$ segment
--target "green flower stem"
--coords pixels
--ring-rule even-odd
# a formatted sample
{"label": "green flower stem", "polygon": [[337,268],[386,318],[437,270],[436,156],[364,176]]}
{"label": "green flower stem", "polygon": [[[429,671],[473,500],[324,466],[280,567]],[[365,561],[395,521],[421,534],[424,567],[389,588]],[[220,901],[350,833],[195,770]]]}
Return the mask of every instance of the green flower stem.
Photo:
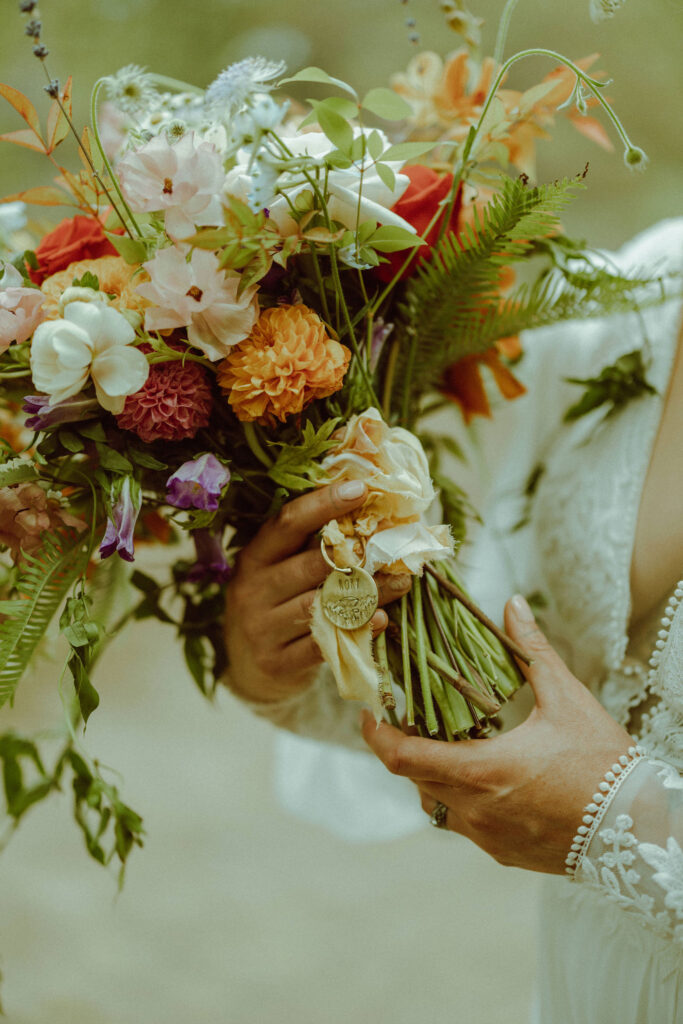
{"label": "green flower stem", "polygon": [[[97,102],[100,89],[105,83],[105,79],[101,78],[95,83],[91,95],[91,124],[94,136],[101,158],[116,192],[138,236],[142,238],[142,232],[129,206],[122,193],[116,176],[101,142],[99,131],[97,111]],[[133,237],[124,220],[120,218],[130,237]]]}
{"label": "green flower stem", "polygon": [[391,410],[391,401],[396,368],[400,351],[400,344],[398,340],[394,339],[391,345],[385,371],[384,385],[382,399],[382,410],[385,421],[389,422]]}
{"label": "green flower stem", "polygon": [[[448,216],[444,218],[436,244],[440,242],[452,212],[468,159],[489,109],[500,85],[510,68],[518,61],[531,56],[546,56],[558,62],[574,72],[578,80],[582,82],[597,100],[607,114],[624,146],[625,151],[636,150],[621,121],[607,101],[603,99],[600,91],[604,84],[593,79],[574,63],[556,51],[543,48],[532,48],[517,52],[503,63],[496,78],[492,84],[476,124],[471,128],[465,143],[463,154],[453,180],[448,206]],[[512,0],[508,0],[509,7]]]}
{"label": "green flower stem", "polygon": [[319,260],[315,243],[310,242],[309,245],[309,250],[311,254],[314,270],[324,316],[327,323],[331,325],[331,318],[321,270]]}
{"label": "green flower stem", "polygon": [[252,452],[261,464],[268,469],[272,467],[273,461],[266,453],[261,444],[258,438],[255,426],[253,422],[244,422],[243,427],[244,435],[248,445]]}
{"label": "green flower stem", "polygon": [[406,702],[406,717],[408,725],[415,726],[415,712],[412,685],[412,671],[410,657],[410,645],[408,631],[408,595],[404,595],[401,599],[401,650],[403,674],[403,685]]}
{"label": "green flower stem", "polygon": [[529,656],[486,616],[484,612],[476,606],[463,590],[456,584],[436,570],[431,565],[427,564],[424,569],[434,578],[441,588],[453,596],[483,625],[491,632],[508,651],[528,665],[532,662]]}
{"label": "green flower stem", "polygon": [[379,668],[380,683],[379,684],[379,692],[380,698],[383,708],[390,710],[395,710],[396,703],[391,684],[391,674],[387,654],[387,647],[386,634],[383,630],[377,637],[374,644],[376,660]]}
{"label": "green flower stem", "polygon": [[500,64],[502,60],[510,22],[513,13],[519,0],[507,0],[500,19],[493,57],[495,64]]}
{"label": "green flower stem", "polygon": [[[430,685],[432,694],[439,708],[446,730],[446,737],[448,741],[452,741],[454,736],[460,731],[456,718],[451,707],[449,698],[437,672],[432,669],[429,670],[430,679]],[[471,724],[466,727],[470,728]]]}
{"label": "green flower stem", "polygon": [[[422,580],[428,604],[430,608],[433,625],[432,632],[432,639],[433,645],[438,651],[440,656],[450,664],[454,671],[458,673],[458,665],[453,652],[439,608],[439,593],[433,594],[429,582],[429,578],[425,576]],[[467,699],[466,692],[461,689],[460,693],[467,706],[468,711],[475,725],[479,724],[478,716],[471,702]]]}
{"label": "green flower stem", "polygon": [[422,604],[422,594],[419,580],[414,580],[412,589],[415,630],[415,647],[417,664],[424,707],[426,727],[430,735],[434,735],[439,731],[432,699],[431,687],[427,661],[428,655]]}
{"label": "green flower stem", "polygon": [[197,86],[168,76],[161,75],[154,73],[148,73],[151,80],[157,85],[165,86],[179,92],[189,92],[200,96],[204,95],[204,90]]}

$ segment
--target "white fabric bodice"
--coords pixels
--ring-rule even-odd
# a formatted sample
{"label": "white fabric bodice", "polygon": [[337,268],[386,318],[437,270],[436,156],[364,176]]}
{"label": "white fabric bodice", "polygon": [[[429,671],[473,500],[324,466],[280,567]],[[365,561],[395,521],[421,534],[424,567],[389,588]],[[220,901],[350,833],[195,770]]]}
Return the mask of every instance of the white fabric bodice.
{"label": "white fabric bodice", "polygon": [[[481,449],[492,453],[491,474],[496,484],[488,506],[487,527],[470,557],[470,585],[482,604],[495,616],[510,593],[540,591],[547,603],[542,616],[544,630],[572,669],[618,720],[627,723],[630,708],[643,698],[649,670],[643,650],[629,650],[630,570],[640,501],[674,358],[681,317],[681,301],[675,299],[642,312],[545,329],[525,338],[523,372],[530,394],[500,410],[494,422],[480,430]],[[587,853],[576,886],[554,878],[549,887],[557,896],[557,927],[566,928],[561,942],[580,944],[584,925],[595,938],[604,924],[606,943],[624,927],[624,943],[642,959],[670,949],[683,986],[683,962],[675,948],[683,937],[683,602],[675,610],[658,666],[649,681],[656,703],[644,720],[642,740],[658,763],[641,762],[617,794]],[[642,346],[644,333],[648,380],[659,392],[636,399],[606,421],[603,408],[567,426],[561,416],[579,394],[565,377],[591,378],[624,354]],[[292,731],[359,747],[357,710],[334,699],[324,671],[309,692],[281,705],[253,708]],[[612,258],[623,269],[683,272],[683,218],[656,225]],[[525,505],[520,490],[533,466],[545,465],[527,526],[509,534]],[[551,995],[546,997],[543,1024],[584,1018],[554,1015]],[[638,1021],[656,1018],[630,1016],[608,1017],[586,1016],[585,1021]],[[501,458],[501,437],[512,438],[512,448]],[[622,924],[614,931],[614,907],[618,907]],[[683,566],[672,566],[672,589]],[[613,868],[625,850],[621,860],[625,875]]]}

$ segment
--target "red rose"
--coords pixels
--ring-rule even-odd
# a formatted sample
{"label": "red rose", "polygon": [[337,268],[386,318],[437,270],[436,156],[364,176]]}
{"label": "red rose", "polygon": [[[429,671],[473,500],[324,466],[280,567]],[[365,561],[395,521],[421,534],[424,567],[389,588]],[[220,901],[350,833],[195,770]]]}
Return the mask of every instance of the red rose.
{"label": "red rose", "polygon": [[[440,175],[430,168],[420,165],[406,165],[400,172],[410,177],[410,185],[392,208],[392,212],[396,213],[413,226],[419,235],[423,234],[437,211],[441,202],[449,196],[453,182],[453,174]],[[446,209],[444,206],[444,213],[434,225],[425,238],[427,244],[418,249],[415,256],[406,269],[403,276],[409,275],[421,260],[429,257],[438,237],[441,223]],[[382,263],[377,269],[377,273],[382,281],[389,282],[400,269],[407,256],[406,250],[388,254],[389,263]],[[448,230],[457,233],[459,229],[459,218],[461,206],[461,187],[458,191],[449,222]]]}
{"label": "red rose", "polygon": [[42,284],[43,280],[79,260],[94,259],[109,255],[117,255],[117,251],[106,237],[100,223],[94,217],[78,216],[63,220],[60,224],[44,237],[35,251],[39,266],[37,270],[29,269],[29,275],[32,281],[38,285]]}

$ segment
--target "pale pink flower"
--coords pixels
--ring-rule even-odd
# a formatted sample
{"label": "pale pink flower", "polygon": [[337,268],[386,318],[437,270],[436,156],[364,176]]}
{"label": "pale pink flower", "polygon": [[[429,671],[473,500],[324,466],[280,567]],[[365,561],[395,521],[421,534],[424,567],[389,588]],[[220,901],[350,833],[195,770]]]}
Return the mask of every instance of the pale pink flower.
{"label": "pale pink flower", "polygon": [[138,286],[137,292],[154,304],[145,310],[145,327],[149,332],[187,327],[188,342],[214,361],[224,358],[232,347],[247,338],[259,315],[256,285],[249,286],[238,295],[240,279],[238,274],[227,274],[221,269],[216,255],[209,251],[193,250],[189,262],[179,249],[171,247],[159,251],[154,259],[143,265],[152,280]]}
{"label": "pale pink flower", "polygon": [[0,545],[8,547],[15,562],[19,560],[22,553],[31,554],[40,548],[44,535],[63,525],[81,531],[85,529],[86,524],[63,507],[58,498],[50,494],[38,484],[30,482],[0,488]]}
{"label": "pale pink flower", "polygon": [[30,337],[37,326],[44,318],[42,306],[45,297],[39,289],[23,287],[23,277],[11,264],[5,264],[0,279],[0,353],[4,352],[12,342],[21,343]]}
{"label": "pale pink flower", "polygon": [[197,143],[193,132],[188,132],[172,145],[165,135],[156,136],[140,148],[124,156],[117,166],[117,171],[124,194],[134,212],[165,212],[165,225],[168,235],[175,240],[186,238],[193,234],[196,225],[216,225],[222,223],[222,206],[219,198],[225,177],[221,156],[212,144],[204,142]]}

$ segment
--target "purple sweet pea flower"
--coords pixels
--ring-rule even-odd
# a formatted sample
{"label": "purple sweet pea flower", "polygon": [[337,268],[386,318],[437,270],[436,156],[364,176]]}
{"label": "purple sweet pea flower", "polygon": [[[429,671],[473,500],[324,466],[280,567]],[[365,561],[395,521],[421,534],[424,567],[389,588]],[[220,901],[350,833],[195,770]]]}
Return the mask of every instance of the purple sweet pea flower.
{"label": "purple sweet pea flower", "polygon": [[230,472],[212,453],[205,453],[196,459],[185,462],[179,468],[167,481],[167,501],[176,508],[187,509],[192,508],[213,511],[217,510],[222,490],[230,479]]}
{"label": "purple sweet pea flower", "polygon": [[112,513],[107,522],[106,530],[99,549],[100,556],[104,559],[117,552],[122,559],[130,562],[134,561],[134,531],[141,505],[141,493],[139,484],[127,475],[120,486],[118,495],[112,505]]}
{"label": "purple sweet pea flower", "polygon": [[371,372],[375,370],[379,361],[384,345],[394,328],[393,323],[385,323],[380,317],[374,322],[371,342],[370,365]]}
{"label": "purple sweet pea flower", "polygon": [[197,562],[188,570],[187,577],[191,582],[220,583],[226,583],[231,575],[231,568],[227,560],[222,544],[220,535],[208,529],[198,529],[191,532],[195,545],[197,557]]}
{"label": "purple sweet pea flower", "polygon": [[25,422],[26,427],[31,430],[40,431],[59,424],[84,420],[96,415],[100,407],[96,399],[87,399],[80,396],[76,396],[54,405],[50,406],[50,395],[29,395],[24,398],[23,411],[29,415]]}

